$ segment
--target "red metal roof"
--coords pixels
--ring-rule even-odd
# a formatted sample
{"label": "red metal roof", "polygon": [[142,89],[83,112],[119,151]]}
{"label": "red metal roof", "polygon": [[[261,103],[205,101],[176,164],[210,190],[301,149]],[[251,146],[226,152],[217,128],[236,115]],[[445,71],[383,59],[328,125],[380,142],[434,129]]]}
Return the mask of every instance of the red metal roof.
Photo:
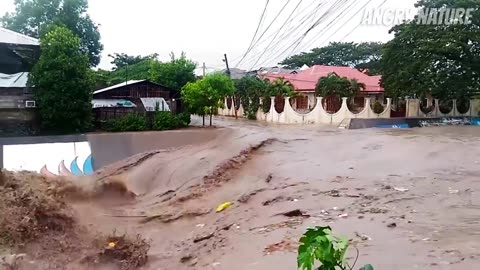
{"label": "red metal roof", "polygon": [[369,76],[354,68],[348,67],[315,65],[303,71],[301,71],[297,74],[263,74],[262,77],[266,79],[273,80],[279,78],[283,78],[291,83],[297,91],[308,92],[315,91],[315,87],[319,79],[326,76],[332,72],[341,77],[346,77],[350,79],[355,79],[365,84],[365,89],[361,92],[384,92],[384,89],[380,85],[381,76]]}

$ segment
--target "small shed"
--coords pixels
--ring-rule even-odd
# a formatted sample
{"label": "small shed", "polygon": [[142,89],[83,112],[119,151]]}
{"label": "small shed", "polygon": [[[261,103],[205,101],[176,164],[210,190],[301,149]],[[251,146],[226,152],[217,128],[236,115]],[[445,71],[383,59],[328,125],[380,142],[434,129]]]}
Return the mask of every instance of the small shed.
{"label": "small shed", "polygon": [[172,89],[162,85],[145,80],[131,80],[122,83],[98,90],[93,93],[92,105],[96,122],[105,121],[109,119],[121,117],[131,112],[144,113],[157,110],[166,111],[171,111],[176,112],[178,91]]}

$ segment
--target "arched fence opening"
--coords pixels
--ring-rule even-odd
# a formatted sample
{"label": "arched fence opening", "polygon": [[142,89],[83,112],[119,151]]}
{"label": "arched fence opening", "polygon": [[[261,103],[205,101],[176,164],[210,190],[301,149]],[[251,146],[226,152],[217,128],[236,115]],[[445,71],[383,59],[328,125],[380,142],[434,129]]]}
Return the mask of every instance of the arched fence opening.
{"label": "arched fence opening", "polygon": [[308,96],[301,95],[294,98],[291,98],[290,101],[292,107],[296,112],[304,114],[310,112],[311,110],[309,107],[309,100]]}
{"label": "arched fence opening", "polygon": [[349,111],[356,114],[359,113],[364,110],[366,104],[365,103],[365,98],[363,97],[351,97],[347,99],[347,104]]}
{"label": "arched fence opening", "polygon": [[453,109],[453,100],[440,100],[439,103],[439,109],[440,113],[445,114],[449,114]]}
{"label": "arched fence opening", "polygon": [[277,95],[275,98],[275,109],[277,113],[282,113],[284,110],[285,102],[285,98],[281,95]]}
{"label": "arched fence opening", "polygon": [[391,117],[394,118],[401,118],[406,117],[406,109],[407,103],[405,99],[403,98],[395,98],[392,100],[391,113]]}
{"label": "arched fence opening", "polygon": [[457,110],[460,114],[467,114],[470,109],[470,99],[466,98],[460,98],[456,100],[456,104]]}
{"label": "arched fence opening", "polygon": [[324,103],[322,105],[325,111],[330,114],[333,114],[339,111],[341,107],[342,103],[342,98],[338,95],[331,95],[324,98],[322,103]]}
{"label": "arched fence opening", "polygon": [[426,114],[434,113],[436,105],[436,101],[433,99],[429,99],[425,98],[421,100],[420,105],[420,111],[425,114],[428,115]]}
{"label": "arched fence opening", "polygon": [[385,108],[384,104],[383,104],[382,100],[378,99],[374,99],[370,104],[370,106],[373,112],[377,114],[380,114],[384,112]]}
{"label": "arched fence opening", "polygon": [[263,113],[268,113],[270,112],[271,102],[271,98],[267,97],[268,98],[263,98],[262,101],[262,106],[261,106]]}

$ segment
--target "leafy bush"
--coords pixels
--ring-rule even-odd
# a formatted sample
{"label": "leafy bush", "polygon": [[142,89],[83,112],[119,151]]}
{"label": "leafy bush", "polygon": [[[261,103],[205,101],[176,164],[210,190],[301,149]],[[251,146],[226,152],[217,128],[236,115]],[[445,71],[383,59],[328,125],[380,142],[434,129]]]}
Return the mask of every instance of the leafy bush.
{"label": "leafy bush", "polygon": [[162,111],[160,111],[155,114],[153,122],[153,129],[156,130],[167,130],[179,128],[188,126],[191,123],[190,114],[186,113],[182,113],[177,115],[171,114],[173,113]]}
{"label": "leafy bush", "polygon": [[375,101],[375,103],[373,105],[373,110],[376,114],[380,114],[384,111],[384,107],[383,106],[379,101]]}
{"label": "leafy bush", "polygon": [[147,122],[146,117],[140,114],[135,113],[131,113],[121,118],[110,120],[108,121],[107,126],[108,131],[116,132],[135,131],[143,131],[147,130]]}
{"label": "leafy bush", "polygon": [[[355,263],[350,267],[346,261],[345,263],[345,255],[348,249],[349,244],[347,238],[339,238],[333,235],[330,227],[317,227],[313,228],[309,228],[300,239],[300,245],[298,249],[298,256],[297,258],[298,268],[304,270],[312,270],[317,260],[321,265],[319,270],[334,270],[339,269],[344,270],[348,269],[352,270],[355,265]],[[373,270],[372,266],[368,264],[359,269],[361,270]]]}
{"label": "leafy bush", "polygon": [[191,115],[188,113],[181,113],[176,116],[180,121],[180,127],[186,127],[190,125],[191,121]]}

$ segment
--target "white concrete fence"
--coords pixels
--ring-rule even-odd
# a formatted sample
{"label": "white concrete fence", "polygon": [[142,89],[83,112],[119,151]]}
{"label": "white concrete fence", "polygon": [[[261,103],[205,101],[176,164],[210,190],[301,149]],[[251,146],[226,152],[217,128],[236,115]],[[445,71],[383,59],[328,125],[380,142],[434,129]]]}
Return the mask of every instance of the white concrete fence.
{"label": "white concrete fence", "polygon": [[[337,125],[348,119],[357,118],[367,119],[378,118],[390,118],[392,106],[390,98],[387,98],[387,102],[382,113],[376,114],[371,107],[371,98],[365,98],[364,107],[362,111],[355,113],[351,112],[347,105],[348,98],[344,97],[340,108],[337,112],[332,114],[327,112],[323,106],[323,97],[316,97],[316,105],[313,110],[307,113],[303,114],[295,111],[290,104],[290,98],[286,97],[285,99],[283,112],[279,113],[275,110],[275,98],[271,96],[271,105],[268,113],[264,113],[261,107],[259,108],[256,115],[258,121],[262,121],[278,123],[284,123],[288,124],[292,123],[315,124],[330,124]],[[438,98],[435,101],[435,105],[432,111],[427,114],[423,113],[420,106],[420,100],[416,99],[406,99],[406,117],[432,117],[430,118],[443,117],[470,116],[477,116],[480,109],[480,100],[471,100],[469,110],[465,113],[460,113],[457,108],[456,100],[453,100],[453,108],[449,113],[445,114],[440,111]],[[219,109],[218,114],[224,116],[234,116],[243,117],[245,112],[241,104],[235,115],[235,104],[231,104],[229,109],[227,105],[227,99],[225,99],[225,109]]]}

